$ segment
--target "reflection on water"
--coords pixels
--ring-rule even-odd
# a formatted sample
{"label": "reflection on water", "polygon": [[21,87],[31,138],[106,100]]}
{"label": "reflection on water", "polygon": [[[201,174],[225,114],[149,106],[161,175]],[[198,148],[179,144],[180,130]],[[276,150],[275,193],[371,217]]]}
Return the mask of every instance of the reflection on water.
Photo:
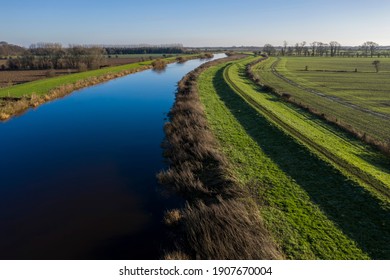
{"label": "reflection on water", "polygon": [[170,64],[162,74],[148,70],[79,91],[64,98],[50,102],[0,125],[0,259],[159,259],[165,234],[161,222],[163,211],[180,203],[173,198],[167,199],[159,194],[155,174],[165,166],[160,145],[164,136],[162,128],[166,115],[173,103],[176,86],[181,77],[205,61],[194,60],[181,64]]}

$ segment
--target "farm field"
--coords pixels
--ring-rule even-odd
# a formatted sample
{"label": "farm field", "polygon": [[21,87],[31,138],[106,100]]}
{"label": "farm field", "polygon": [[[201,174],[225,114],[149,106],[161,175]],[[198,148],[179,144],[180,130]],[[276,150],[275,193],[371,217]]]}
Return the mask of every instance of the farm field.
{"label": "farm field", "polygon": [[8,71],[6,70],[0,71],[0,88],[8,87],[14,85],[21,84],[37,80],[45,79],[51,76],[60,76],[78,72],[76,69],[62,69],[60,70],[26,70]]}
{"label": "farm field", "polygon": [[[289,93],[294,101],[314,109],[339,122],[353,127],[362,134],[366,134],[381,141],[387,141],[390,134],[390,105],[389,101],[390,87],[390,58],[366,58],[288,57],[277,58],[273,57],[254,66],[254,70],[263,84],[270,85],[280,93]],[[378,74],[372,64],[373,60],[380,60],[380,68]]]}
{"label": "farm field", "polygon": [[[55,69],[51,70],[12,70],[14,71],[6,70],[0,70],[0,88],[9,87],[7,86],[21,84],[33,81],[38,80],[44,79],[49,77],[58,76],[79,72],[78,69]],[[149,55],[119,55],[117,56],[113,55],[106,58],[105,62],[105,66],[108,67],[121,66],[123,65],[135,63],[160,57],[163,57],[163,54],[153,54]],[[7,60],[0,60],[0,65],[6,65]]]}
{"label": "farm field", "polygon": [[[354,139],[338,129],[269,93],[264,92],[245,76],[246,65],[254,59],[250,58],[236,63],[222,65],[210,68],[200,76],[198,86],[210,126],[217,138],[221,149],[230,160],[233,172],[243,185],[255,185],[251,191],[257,198],[261,214],[273,236],[287,257],[293,259],[386,259],[390,258],[389,235],[389,206],[388,192],[390,184],[389,163],[388,159],[361,142]],[[378,183],[383,187],[382,191],[375,188],[376,184],[370,185],[370,181]],[[366,174],[368,179],[360,178],[356,170]],[[346,163],[343,167],[338,166],[339,162]],[[271,116],[278,116],[277,120]]]}

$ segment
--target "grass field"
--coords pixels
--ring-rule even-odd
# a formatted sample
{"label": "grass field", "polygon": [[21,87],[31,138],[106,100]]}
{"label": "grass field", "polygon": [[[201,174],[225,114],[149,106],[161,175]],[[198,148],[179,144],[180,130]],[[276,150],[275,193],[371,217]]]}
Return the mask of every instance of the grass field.
{"label": "grass field", "polygon": [[390,58],[380,58],[380,70],[377,74],[371,62],[377,58],[348,58],[286,57],[281,58],[270,58],[254,67],[254,71],[260,76],[261,82],[271,86],[281,93],[289,93],[296,102],[304,104],[334,118],[338,121],[346,124],[381,141],[388,141],[390,133]]}
{"label": "grass field", "polygon": [[[258,197],[262,215],[268,227],[288,258],[297,259],[362,259],[366,258],[385,259],[390,258],[390,220],[388,199],[370,189],[345,170],[341,170],[315,150],[287,131],[256,106],[248,102],[248,97],[281,118],[283,123],[309,138],[315,143],[351,164],[357,161],[355,167],[365,171],[368,170],[373,177],[389,187],[389,164],[385,158],[365,145],[350,138],[344,133],[290,104],[281,101],[271,94],[263,92],[245,76],[245,66],[251,59],[227,66],[212,67],[201,75],[199,81],[199,88],[210,125],[220,144],[222,150],[228,157],[232,165],[232,170],[243,185],[256,181],[258,185],[253,191]],[[234,87],[242,89],[248,96],[244,97]],[[230,80],[226,82],[226,72]]]}
{"label": "grass field", "polygon": [[[279,73],[304,86],[311,89],[315,89],[328,95],[336,96],[359,106],[390,115],[390,58],[384,58],[380,59],[380,70],[377,74],[372,63],[375,58],[296,58],[282,58],[276,69]],[[303,71],[307,65],[309,71]]]}

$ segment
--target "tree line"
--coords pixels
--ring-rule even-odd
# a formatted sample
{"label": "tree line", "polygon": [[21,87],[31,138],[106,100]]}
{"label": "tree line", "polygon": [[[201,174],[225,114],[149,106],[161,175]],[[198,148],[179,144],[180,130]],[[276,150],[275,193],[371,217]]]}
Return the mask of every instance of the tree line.
{"label": "tree line", "polygon": [[[19,47],[17,56],[8,56],[7,65],[0,66],[4,70],[7,68],[11,70],[31,70],[54,69],[77,69],[81,70],[92,69],[96,69],[106,64],[106,57],[111,55],[134,54],[169,54],[184,53],[184,49],[180,44],[172,45],[159,45],[154,46],[150,45],[118,46],[102,46],[80,45],[71,45],[65,48],[60,43],[39,43],[31,45],[28,49]],[[4,41],[0,50],[7,48],[8,51],[10,45],[6,45]],[[4,54],[9,54],[9,52],[4,52]]]}
{"label": "tree line", "polygon": [[270,56],[272,55],[289,56],[328,56],[333,57],[337,56],[358,57],[379,57],[383,56],[386,57],[390,56],[390,50],[380,48],[379,44],[372,41],[366,41],[361,45],[357,47],[343,47],[340,43],[336,41],[332,41],[328,43],[319,42],[315,41],[309,44],[305,41],[299,42],[294,45],[289,45],[287,41],[284,41],[282,46],[278,46],[276,47],[270,44],[265,44],[262,49],[263,53],[264,53]]}
{"label": "tree line", "polygon": [[113,55],[134,54],[176,54],[183,53],[184,51],[183,47],[178,46],[162,47],[155,46],[139,47],[117,47],[113,46],[115,47],[106,47],[104,48],[107,54],[109,55]]}
{"label": "tree line", "polygon": [[96,69],[105,63],[105,58],[106,52],[103,48],[97,47],[88,47],[77,45],[71,45],[67,48],[63,48],[61,44],[55,43],[39,43],[32,45],[17,57],[8,59],[7,64],[8,68],[12,70],[24,70],[47,69]]}

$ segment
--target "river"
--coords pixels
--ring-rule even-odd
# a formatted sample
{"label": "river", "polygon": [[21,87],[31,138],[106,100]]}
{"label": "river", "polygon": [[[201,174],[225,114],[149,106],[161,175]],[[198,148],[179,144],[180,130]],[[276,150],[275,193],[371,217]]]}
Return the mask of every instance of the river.
{"label": "river", "polygon": [[[162,195],[155,176],[165,165],[160,145],[164,137],[163,126],[169,111],[173,104],[177,82],[187,73],[206,61],[192,60],[182,64],[169,64],[164,72],[147,70],[75,92],[63,98],[46,103],[6,122],[0,122],[0,259],[158,259],[164,247],[165,235],[162,219],[164,211],[181,203],[178,199]],[[218,53],[214,59],[226,56]]]}

